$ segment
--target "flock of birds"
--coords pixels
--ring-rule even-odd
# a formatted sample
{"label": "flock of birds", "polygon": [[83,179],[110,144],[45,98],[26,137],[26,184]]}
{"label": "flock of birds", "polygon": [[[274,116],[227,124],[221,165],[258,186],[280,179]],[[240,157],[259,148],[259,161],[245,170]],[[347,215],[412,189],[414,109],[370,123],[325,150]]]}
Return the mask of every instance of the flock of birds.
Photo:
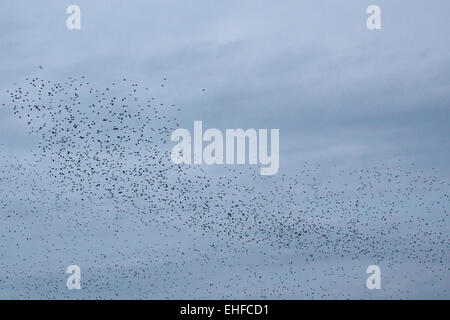
{"label": "flock of birds", "polygon": [[[225,166],[218,168],[172,164],[170,157],[170,134],[181,125],[177,119],[182,110],[174,104],[166,104],[153,97],[150,89],[124,78],[101,88],[84,77],[55,81],[33,76],[9,89],[2,100],[1,111],[9,123],[18,128],[27,127],[32,144],[31,150],[9,147],[0,155],[0,298],[340,298],[383,297],[400,298],[428,296],[448,298],[449,252],[449,182],[441,178],[435,169],[422,170],[413,164],[391,163],[369,168],[347,169],[331,168],[332,174],[325,174],[320,164],[301,163],[294,173],[281,173],[272,177],[259,176],[258,168],[250,166]],[[379,264],[383,271],[383,290],[376,292],[365,289],[366,269],[369,264]],[[71,292],[65,286],[65,268],[71,264],[78,264],[82,271],[82,290]]]}

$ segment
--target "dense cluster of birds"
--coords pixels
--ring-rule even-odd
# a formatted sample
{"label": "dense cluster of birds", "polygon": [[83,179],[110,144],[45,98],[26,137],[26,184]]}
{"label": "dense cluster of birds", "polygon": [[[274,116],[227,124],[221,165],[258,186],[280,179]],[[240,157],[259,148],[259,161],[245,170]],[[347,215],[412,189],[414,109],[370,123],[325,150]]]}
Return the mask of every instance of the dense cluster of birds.
{"label": "dense cluster of birds", "polygon": [[[380,297],[365,288],[365,268],[370,264],[379,264],[386,273],[385,297],[420,297],[424,287],[437,296],[448,298],[449,252],[449,182],[441,178],[436,169],[422,170],[413,164],[391,163],[369,168],[347,169],[331,168],[332,174],[325,174],[320,164],[300,163],[295,173],[267,177],[259,175],[259,169],[251,166],[225,166],[218,168],[173,164],[170,159],[171,133],[180,126],[177,118],[182,110],[174,104],[163,103],[152,95],[152,90],[125,78],[101,87],[82,76],[55,81],[33,76],[7,90],[2,100],[2,112],[12,124],[26,127],[37,143],[29,150],[1,153],[0,170],[0,297],[37,298],[115,298],[329,298]],[[84,289],[73,293],[65,287],[65,268],[70,264],[81,265]],[[161,89],[168,81],[163,78]]]}

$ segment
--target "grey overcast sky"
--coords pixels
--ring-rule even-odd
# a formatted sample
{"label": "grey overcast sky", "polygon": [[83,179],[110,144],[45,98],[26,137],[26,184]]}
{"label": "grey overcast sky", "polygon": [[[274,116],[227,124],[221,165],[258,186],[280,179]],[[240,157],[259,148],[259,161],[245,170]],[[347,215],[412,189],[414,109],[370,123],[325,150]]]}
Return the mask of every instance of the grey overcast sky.
{"label": "grey overcast sky", "polygon": [[[24,188],[11,209],[3,206],[0,212],[0,298],[94,298],[98,297],[147,298],[342,298],[449,298],[448,272],[449,254],[448,232],[450,140],[450,2],[446,0],[418,1],[381,0],[267,1],[263,0],[121,1],[44,1],[4,0],[0,3],[0,88],[3,92],[33,76],[56,82],[72,77],[84,76],[99,89],[125,77],[151,89],[158,99],[181,107],[178,119],[181,127],[192,129],[193,120],[202,120],[205,128],[280,128],[280,171],[275,179],[286,187],[283,174],[288,178],[307,168],[322,184],[332,180],[332,189],[346,192],[347,199],[360,199],[359,190],[348,191],[346,181],[340,181],[340,172],[390,167],[396,170],[433,178],[432,193],[399,193],[398,216],[386,222],[391,226],[411,215],[421,221],[415,226],[402,225],[398,232],[406,249],[421,241],[437,244],[417,249],[418,258],[372,261],[369,255],[354,256],[355,248],[343,256],[323,255],[312,263],[305,263],[305,251],[289,248],[278,249],[270,258],[260,252],[273,250],[273,243],[249,244],[248,248],[240,244],[187,228],[161,232],[156,225],[127,226],[127,214],[134,218],[135,214],[129,210],[119,222],[121,234],[117,237],[100,226],[108,217],[82,215],[85,227],[77,239],[66,224],[74,222],[54,208],[35,207],[30,215],[19,214],[23,205],[18,199],[26,198],[30,191]],[[0,112],[0,143],[2,150],[3,174],[8,174],[6,162],[17,156],[19,161],[31,162],[40,137],[29,134],[23,120],[14,116],[7,104]],[[74,293],[65,287],[65,268],[70,264],[79,264],[90,286]],[[365,289],[366,266],[380,263],[387,279],[380,293]],[[71,3],[81,7],[81,30],[68,30],[66,9]],[[381,7],[381,30],[368,30],[366,9],[371,3]],[[374,194],[366,204],[368,215],[383,215],[374,208],[388,200]],[[6,200],[15,190],[14,179],[2,179],[1,189]],[[353,220],[331,214],[329,224],[352,224]],[[428,220],[432,236],[413,237]],[[210,246],[216,241],[235,253],[227,255]],[[389,241],[396,242],[394,234],[386,243],[387,257],[396,254]],[[128,276],[132,271],[148,273],[145,279]],[[251,185],[256,183],[244,174],[240,183]],[[383,223],[378,221],[371,233],[381,232]],[[426,216],[420,201],[426,202],[431,211]],[[267,188],[263,191],[277,198],[276,190]],[[33,245],[23,245],[28,237],[33,238]],[[299,176],[300,183],[312,178]],[[191,258],[184,266],[184,254]],[[228,195],[229,202],[235,201],[234,195]],[[166,77],[165,88],[159,86]]]}

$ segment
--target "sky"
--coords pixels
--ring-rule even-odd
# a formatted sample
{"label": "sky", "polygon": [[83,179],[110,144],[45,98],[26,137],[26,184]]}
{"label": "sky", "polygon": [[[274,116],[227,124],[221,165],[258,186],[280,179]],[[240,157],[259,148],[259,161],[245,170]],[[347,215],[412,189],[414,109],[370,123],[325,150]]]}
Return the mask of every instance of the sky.
{"label": "sky", "polygon": [[[3,234],[0,245],[0,298],[274,298],[297,299],[322,298],[449,298],[449,243],[448,233],[450,138],[450,67],[449,2],[444,0],[422,1],[250,1],[41,1],[5,0],[0,3],[0,86],[3,106],[0,111],[1,189],[6,205],[0,210],[0,227]],[[280,130],[280,172],[272,178],[255,177],[245,165],[239,177],[219,166],[200,168],[207,179],[232,179],[237,191],[215,187],[200,191],[222,199],[227,206],[237,203],[246,223],[223,227],[214,218],[214,210],[202,221],[198,208],[187,213],[177,207],[178,221],[164,215],[147,222],[129,205],[105,204],[100,210],[85,203],[80,209],[77,192],[48,180],[46,161],[34,166],[41,135],[29,133],[25,122],[13,114],[6,90],[27,83],[26,77],[65,83],[68,77],[83,78],[99,89],[125,78],[149,89],[158,101],[179,106],[177,120],[181,127],[192,130],[194,120],[202,120],[204,128],[276,128]],[[316,230],[326,229],[327,250],[321,252],[321,238],[309,235],[290,246],[281,241],[292,227],[290,212],[307,212],[302,221]],[[382,290],[368,290],[365,286],[367,265],[380,264],[383,274]],[[70,263],[81,266],[83,289],[67,290],[65,269]],[[81,30],[66,29],[66,8],[73,3],[81,7]],[[366,29],[366,8],[374,3],[381,8],[381,30]],[[383,247],[372,255],[361,249],[378,235]],[[92,103],[92,96],[83,90],[81,109]],[[369,185],[375,181],[379,184],[367,191],[361,189],[361,174]],[[306,192],[289,196],[291,186],[303,187]],[[185,168],[187,176],[196,177],[198,168]],[[41,199],[28,208],[27,198],[35,196]],[[415,254],[398,255],[397,250],[410,248]],[[263,230],[244,225],[261,221]],[[265,196],[261,203],[251,198],[252,193]],[[75,180],[70,171],[63,168],[66,179]],[[349,245],[349,250],[337,250],[342,241]],[[203,206],[196,196],[186,202]],[[116,94],[125,94],[129,88],[122,85]],[[59,192],[70,198],[66,201],[54,196]],[[244,238],[229,236],[228,231],[233,230]],[[56,159],[50,151],[43,159]],[[343,225],[341,234],[331,227]],[[119,210],[115,217],[106,208]],[[35,193],[30,178],[41,192]],[[161,197],[155,205],[165,207]],[[94,200],[98,194],[89,189]]]}

